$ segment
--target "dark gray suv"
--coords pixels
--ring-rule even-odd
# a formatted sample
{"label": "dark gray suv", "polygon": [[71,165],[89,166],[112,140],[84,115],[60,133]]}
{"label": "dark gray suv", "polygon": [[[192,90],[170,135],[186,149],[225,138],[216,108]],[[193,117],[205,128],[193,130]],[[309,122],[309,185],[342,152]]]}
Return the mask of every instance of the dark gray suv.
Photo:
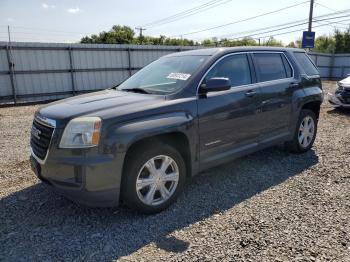
{"label": "dark gray suv", "polygon": [[35,114],[31,134],[31,161],[33,170],[39,178],[67,197],[80,203],[95,206],[116,206],[122,201],[132,208],[148,213],[157,212],[169,206],[183,189],[186,178],[197,174],[204,169],[229,161],[237,157],[283,142],[292,152],[301,153],[310,149],[316,136],[318,118],[323,97],[320,77],[317,69],[304,50],[279,48],[243,48],[205,49],[176,53],[161,58],[142,69],[117,87],[98,92],[65,99],[41,107]]}

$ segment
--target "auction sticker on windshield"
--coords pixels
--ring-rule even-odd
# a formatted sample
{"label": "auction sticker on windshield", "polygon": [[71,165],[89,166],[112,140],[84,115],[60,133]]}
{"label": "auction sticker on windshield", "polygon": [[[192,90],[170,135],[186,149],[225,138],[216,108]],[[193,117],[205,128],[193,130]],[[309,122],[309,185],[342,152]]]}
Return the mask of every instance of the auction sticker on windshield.
{"label": "auction sticker on windshield", "polygon": [[191,75],[192,74],[180,73],[170,73],[167,77],[167,78],[172,79],[174,79],[186,81]]}

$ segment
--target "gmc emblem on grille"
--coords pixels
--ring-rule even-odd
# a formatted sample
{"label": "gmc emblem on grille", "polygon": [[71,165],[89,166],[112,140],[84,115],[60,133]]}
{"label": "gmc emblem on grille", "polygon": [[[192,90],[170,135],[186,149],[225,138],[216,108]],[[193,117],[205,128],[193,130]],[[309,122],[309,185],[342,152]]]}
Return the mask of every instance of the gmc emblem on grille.
{"label": "gmc emblem on grille", "polygon": [[41,133],[41,131],[34,126],[32,126],[31,133],[32,135],[38,139],[40,139],[40,136],[39,136]]}

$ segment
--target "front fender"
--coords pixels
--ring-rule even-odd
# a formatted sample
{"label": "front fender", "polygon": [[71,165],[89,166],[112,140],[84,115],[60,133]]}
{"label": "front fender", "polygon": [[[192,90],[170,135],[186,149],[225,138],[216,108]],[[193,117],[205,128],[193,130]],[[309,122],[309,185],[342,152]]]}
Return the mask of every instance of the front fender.
{"label": "front fender", "polygon": [[127,150],[133,143],[142,139],[173,132],[180,132],[186,135],[190,143],[196,141],[194,119],[188,112],[173,112],[164,114],[135,119],[131,121],[118,124],[110,128],[107,137],[109,145],[115,148],[119,152],[126,152]]}

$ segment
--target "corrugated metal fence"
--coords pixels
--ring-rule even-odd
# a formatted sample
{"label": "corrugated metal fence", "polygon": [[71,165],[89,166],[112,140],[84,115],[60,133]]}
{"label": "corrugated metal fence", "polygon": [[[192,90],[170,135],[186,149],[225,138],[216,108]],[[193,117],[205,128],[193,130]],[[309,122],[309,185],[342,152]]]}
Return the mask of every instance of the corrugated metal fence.
{"label": "corrugated metal fence", "polygon": [[77,94],[108,88],[121,82],[146,65],[160,57],[170,53],[186,50],[193,49],[192,47],[123,45],[100,45],[78,44],[53,44],[31,43],[12,43],[10,47],[4,42],[0,42],[0,104],[13,102],[17,103],[30,102],[58,99]]}
{"label": "corrugated metal fence", "polygon": [[336,80],[343,78],[348,74],[350,74],[350,54],[327,54],[310,52],[309,55],[313,60],[317,66],[323,79]]}
{"label": "corrugated metal fence", "polygon": [[[0,104],[9,103],[16,103],[33,102],[58,99],[77,94],[108,88],[121,82],[138,70],[161,56],[174,52],[193,49],[198,47],[160,46],[116,45],[63,44],[23,43],[13,43],[9,47],[5,41],[0,43]],[[344,55],[337,55],[310,53],[312,57],[318,66],[323,77],[328,79],[339,78],[350,72],[350,54]]]}

